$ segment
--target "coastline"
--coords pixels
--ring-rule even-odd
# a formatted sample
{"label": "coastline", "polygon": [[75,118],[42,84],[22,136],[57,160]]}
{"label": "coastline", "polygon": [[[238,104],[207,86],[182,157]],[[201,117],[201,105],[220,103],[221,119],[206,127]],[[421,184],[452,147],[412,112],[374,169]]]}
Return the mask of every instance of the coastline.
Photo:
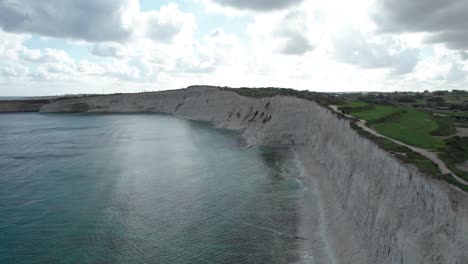
{"label": "coastline", "polygon": [[[142,94],[114,95],[57,101],[42,107],[40,112],[88,112],[95,113],[118,112],[154,112],[170,114],[187,119],[211,122],[217,127],[240,130],[249,146],[283,146],[295,149],[304,167],[309,190],[304,205],[302,222],[298,232],[305,236],[320,235],[320,239],[312,238],[301,246],[307,252],[317,252],[317,259],[338,263],[463,263],[468,261],[468,194],[453,188],[446,183],[420,172],[414,167],[400,162],[368,139],[363,138],[352,129],[348,121],[340,119],[329,110],[311,101],[291,97],[279,96],[258,99],[241,96],[232,92],[210,87],[195,87],[181,90]],[[306,214],[314,211],[313,207],[318,208],[319,218]]]}
{"label": "coastline", "polygon": [[320,173],[320,171],[313,167],[306,168],[304,163],[299,154],[297,149],[294,149],[296,164],[300,171],[301,177],[301,181],[305,186],[298,205],[300,214],[298,223],[297,236],[302,238],[298,246],[301,257],[297,264],[322,263],[337,263],[336,257],[334,256],[328,241],[328,237],[326,234],[326,222],[321,213],[323,209],[323,206],[320,202],[319,194],[317,192],[317,187],[308,175],[316,175]]}

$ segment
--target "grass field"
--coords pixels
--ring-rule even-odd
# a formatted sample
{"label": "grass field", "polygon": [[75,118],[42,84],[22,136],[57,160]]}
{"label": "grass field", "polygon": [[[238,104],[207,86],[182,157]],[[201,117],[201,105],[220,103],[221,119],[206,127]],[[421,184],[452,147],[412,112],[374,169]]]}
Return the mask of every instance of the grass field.
{"label": "grass field", "polygon": [[456,133],[455,124],[454,120],[447,116],[433,116],[430,112],[403,106],[381,105],[376,105],[358,101],[347,101],[339,105],[340,109],[345,111],[355,117],[366,121],[368,125],[383,135],[403,142],[410,145],[427,149],[438,150],[445,146],[445,141],[439,136],[449,136]]}
{"label": "grass field", "polygon": [[358,101],[345,101],[342,103],[338,105],[341,107],[349,107],[353,108],[358,107],[364,107],[368,105],[369,104],[364,102]]}
{"label": "grass field", "polygon": [[444,140],[434,136],[445,136],[455,133],[455,128],[448,118],[442,117],[433,117],[429,112],[415,109],[388,105],[373,105],[357,101],[348,101],[340,106],[353,116],[366,121],[368,126],[372,127],[383,135],[403,142],[410,145],[427,149],[439,149],[445,146]]}
{"label": "grass field", "polygon": [[419,154],[404,146],[399,145],[388,139],[382,137],[378,137],[364,130],[355,124],[352,124],[352,126],[360,135],[370,139],[382,148],[391,153],[395,154],[399,159],[405,163],[411,164],[417,167],[422,171],[430,174],[436,176],[441,175],[441,171],[436,164],[427,158]]}
{"label": "grass field", "polygon": [[432,132],[438,129],[437,123],[428,112],[409,109],[402,114],[397,122],[375,124],[374,126],[378,132],[384,135],[401,141],[410,145],[428,149],[439,149],[445,146],[444,141],[431,135]]}
{"label": "grass field", "polygon": [[376,106],[372,109],[361,111],[355,112],[351,111],[351,115],[352,115],[360,119],[366,120],[368,122],[375,121],[384,118],[397,112],[401,110],[397,107],[391,106]]}

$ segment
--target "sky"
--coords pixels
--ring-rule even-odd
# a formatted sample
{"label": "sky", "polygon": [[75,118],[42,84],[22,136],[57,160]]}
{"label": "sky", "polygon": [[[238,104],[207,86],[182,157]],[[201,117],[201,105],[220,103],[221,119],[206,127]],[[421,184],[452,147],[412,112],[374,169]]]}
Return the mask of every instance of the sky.
{"label": "sky", "polygon": [[468,89],[468,0],[325,0],[182,0],[178,1],[146,0],[0,0],[0,96],[49,95],[154,91],[180,88],[200,84],[239,87],[282,87],[324,92],[379,91],[410,91]]}

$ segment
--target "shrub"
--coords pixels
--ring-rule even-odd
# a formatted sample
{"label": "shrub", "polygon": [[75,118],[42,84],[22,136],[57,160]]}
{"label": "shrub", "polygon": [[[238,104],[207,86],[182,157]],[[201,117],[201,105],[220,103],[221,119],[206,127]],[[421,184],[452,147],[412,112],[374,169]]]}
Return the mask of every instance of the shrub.
{"label": "shrub", "polygon": [[416,101],[412,96],[401,96],[397,98],[397,101],[401,103],[412,103]]}
{"label": "shrub", "polygon": [[449,92],[447,91],[434,91],[433,94],[438,96],[442,96],[446,94],[447,93]]}
{"label": "shrub", "polygon": [[435,103],[445,102],[444,98],[440,97],[431,97],[427,99],[428,102]]}

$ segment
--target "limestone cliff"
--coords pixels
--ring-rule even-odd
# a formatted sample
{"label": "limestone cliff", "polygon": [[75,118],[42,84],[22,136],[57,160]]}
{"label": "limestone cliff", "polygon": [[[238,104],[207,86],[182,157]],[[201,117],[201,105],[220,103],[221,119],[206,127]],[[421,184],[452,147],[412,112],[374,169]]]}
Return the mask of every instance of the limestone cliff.
{"label": "limestone cliff", "polygon": [[155,112],[172,114],[189,119],[214,122],[217,126],[232,129],[242,129],[247,142],[252,145],[287,145],[293,147],[305,170],[305,180],[309,188],[305,196],[304,212],[315,210],[313,214],[304,213],[300,231],[304,236],[304,251],[310,251],[310,257],[305,260],[315,263],[468,263],[468,217],[467,194],[419,172],[415,168],[403,164],[368,140],[361,137],[350,127],[348,121],[339,119],[331,112],[313,102],[291,97],[277,97],[258,99],[243,97],[232,92],[206,87],[197,87],[188,89],[153,93],[102,96],[57,101],[42,107],[40,112]]}

